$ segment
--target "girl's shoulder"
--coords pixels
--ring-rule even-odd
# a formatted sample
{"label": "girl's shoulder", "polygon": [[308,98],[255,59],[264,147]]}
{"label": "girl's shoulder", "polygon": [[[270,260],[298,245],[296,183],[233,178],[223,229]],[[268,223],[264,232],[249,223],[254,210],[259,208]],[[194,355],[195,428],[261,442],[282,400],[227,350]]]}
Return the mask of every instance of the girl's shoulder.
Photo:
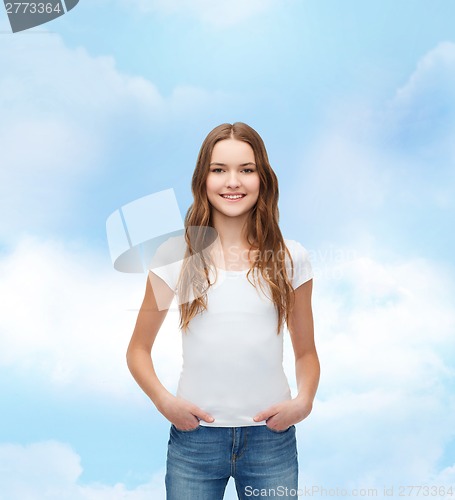
{"label": "girl's shoulder", "polygon": [[159,243],[148,265],[148,269],[165,281],[171,289],[175,291],[178,278],[185,254],[186,246],[184,235],[170,236],[163,242]]}
{"label": "girl's shoulder", "polygon": [[186,246],[184,236],[182,235],[175,236],[171,236],[166,239],[158,245],[154,254],[153,259],[154,257],[153,263],[156,265],[164,265],[173,262],[179,261],[184,258]]}
{"label": "girl's shoulder", "polygon": [[[293,272],[291,272],[292,280],[293,288],[296,288],[305,282],[313,278],[314,275],[310,257],[310,253],[307,248],[302,245],[299,241],[284,238],[284,242],[290,253],[293,263]],[[291,271],[291,266],[287,254],[285,260],[287,269]]]}

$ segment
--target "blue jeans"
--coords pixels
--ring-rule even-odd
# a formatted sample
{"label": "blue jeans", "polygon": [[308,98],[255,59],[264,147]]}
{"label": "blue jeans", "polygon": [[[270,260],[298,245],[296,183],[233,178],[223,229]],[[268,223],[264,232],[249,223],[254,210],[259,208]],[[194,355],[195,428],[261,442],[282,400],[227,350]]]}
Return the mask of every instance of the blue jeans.
{"label": "blue jeans", "polygon": [[254,498],[297,498],[298,480],[298,465],[296,439],[296,429],[294,425],[283,431],[275,431],[265,425],[236,427],[212,427],[200,425],[193,430],[186,431],[180,430],[171,424],[165,479],[167,500],[222,500],[230,476],[234,478],[239,500]]}

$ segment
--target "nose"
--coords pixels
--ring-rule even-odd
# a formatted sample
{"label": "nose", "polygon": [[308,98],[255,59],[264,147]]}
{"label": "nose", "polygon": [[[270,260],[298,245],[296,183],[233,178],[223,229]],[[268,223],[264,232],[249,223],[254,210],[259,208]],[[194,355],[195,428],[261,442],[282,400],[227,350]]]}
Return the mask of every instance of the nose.
{"label": "nose", "polygon": [[240,182],[238,178],[238,174],[236,172],[232,171],[229,175],[227,183],[227,187],[233,188],[237,188],[239,186]]}

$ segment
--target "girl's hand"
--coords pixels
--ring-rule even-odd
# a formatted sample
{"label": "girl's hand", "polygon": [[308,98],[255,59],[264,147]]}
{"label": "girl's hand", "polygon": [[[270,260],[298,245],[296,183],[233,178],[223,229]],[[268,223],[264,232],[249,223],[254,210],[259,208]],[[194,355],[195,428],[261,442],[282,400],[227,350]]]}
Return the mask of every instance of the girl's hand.
{"label": "girl's hand", "polygon": [[181,430],[191,430],[196,428],[199,424],[199,420],[203,420],[210,423],[214,421],[213,417],[192,403],[181,398],[171,395],[167,395],[165,399],[157,406],[158,410],[177,428]]}
{"label": "girl's hand", "polygon": [[296,398],[290,400],[286,400],[272,406],[256,415],[253,419],[254,421],[259,422],[266,419],[266,425],[272,429],[278,431],[286,430],[290,426],[303,420],[311,413],[312,407],[312,403]]}

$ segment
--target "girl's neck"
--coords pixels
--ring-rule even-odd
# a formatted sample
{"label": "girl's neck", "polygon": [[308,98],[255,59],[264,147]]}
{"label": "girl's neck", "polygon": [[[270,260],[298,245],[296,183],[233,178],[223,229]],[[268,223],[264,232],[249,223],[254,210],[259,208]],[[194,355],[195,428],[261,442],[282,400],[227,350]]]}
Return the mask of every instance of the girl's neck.
{"label": "girl's neck", "polygon": [[220,214],[215,213],[213,217],[213,224],[219,236],[219,241],[223,250],[226,250],[232,248],[244,249],[249,247],[245,229],[246,228],[247,214],[245,216],[233,217],[225,217]]}
{"label": "girl's neck", "polygon": [[233,218],[223,217],[219,217],[214,219],[214,224],[219,236],[211,251],[212,257],[216,266],[224,269],[237,271],[245,269],[252,265],[256,249],[254,247],[251,253],[249,252],[250,248],[246,234],[246,217],[239,217]]}

